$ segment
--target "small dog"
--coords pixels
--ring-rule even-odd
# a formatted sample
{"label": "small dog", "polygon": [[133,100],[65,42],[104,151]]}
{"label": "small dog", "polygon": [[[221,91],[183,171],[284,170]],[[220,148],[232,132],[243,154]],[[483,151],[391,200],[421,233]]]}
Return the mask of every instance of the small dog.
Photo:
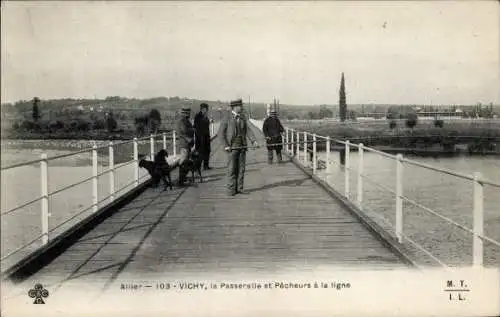
{"label": "small dog", "polygon": [[168,153],[164,150],[160,150],[156,155],[153,161],[142,159],[139,162],[139,167],[144,168],[147,170],[153,180],[153,187],[157,187],[162,179],[163,180],[164,186],[164,191],[169,187],[172,191],[172,183],[170,174],[171,170],[165,158],[168,157]]}
{"label": "small dog", "polygon": [[198,151],[194,150],[195,151],[191,151],[189,158],[180,166],[181,171],[186,175],[190,172],[192,173],[192,183],[196,182],[195,181],[195,172],[197,172],[199,176],[201,184],[203,181],[202,172],[201,174],[202,161]]}

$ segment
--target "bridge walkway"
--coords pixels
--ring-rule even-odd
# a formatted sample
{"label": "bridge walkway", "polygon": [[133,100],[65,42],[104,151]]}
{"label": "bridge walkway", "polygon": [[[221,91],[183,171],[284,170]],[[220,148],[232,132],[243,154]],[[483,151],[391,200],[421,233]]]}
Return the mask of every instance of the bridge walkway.
{"label": "bridge walkway", "polygon": [[[77,287],[81,291],[82,285],[87,285],[90,292],[97,294],[111,288],[115,289],[127,279],[137,279],[154,274],[158,275],[200,273],[274,272],[296,268],[314,270],[319,267],[332,265],[349,269],[387,269],[405,267],[404,261],[392,251],[325,190],[319,186],[290,160],[280,165],[267,165],[265,149],[249,150],[247,157],[246,187],[248,195],[226,196],[226,155],[215,139],[212,161],[213,169],[204,173],[205,182],[195,184],[189,187],[165,191],[151,187],[87,233],[51,262],[19,285],[23,291],[32,287],[34,281],[41,282],[52,294]],[[254,127],[260,145],[264,143],[263,135]],[[177,179],[176,170],[172,178]]]}

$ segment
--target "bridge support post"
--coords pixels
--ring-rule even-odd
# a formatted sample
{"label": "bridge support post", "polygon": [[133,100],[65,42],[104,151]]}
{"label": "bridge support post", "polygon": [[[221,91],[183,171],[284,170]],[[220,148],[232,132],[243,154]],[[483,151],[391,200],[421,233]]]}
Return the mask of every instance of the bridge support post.
{"label": "bridge support post", "polygon": [[293,156],[294,156],[295,150],[294,135],[295,137],[294,131],[295,130],[291,129],[290,140],[291,141],[290,148],[290,155]]}
{"label": "bridge support post", "polygon": [[163,141],[163,148],[165,151],[167,147],[166,138],[166,133],[164,132],[162,133]]}
{"label": "bridge support post", "polygon": [[312,164],[313,166],[313,175],[316,174],[317,168],[317,138],[316,134],[313,134],[313,150],[312,148],[313,154],[313,160]]}
{"label": "bridge support post", "polygon": [[95,212],[94,213],[98,211],[98,161],[97,150],[97,146],[94,142],[94,144],[92,148],[92,197],[92,212]]}
{"label": "bridge support post", "polygon": [[474,175],[474,186],[473,191],[474,195],[473,210],[473,230],[474,234],[473,239],[473,266],[478,267],[483,267],[483,244],[482,237],[484,232],[483,205],[484,200],[483,191],[483,184],[479,181],[482,175],[477,171]]}
{"label": "bridge support post", "polygon": [[300,134],[298,130],[296,133],[296,153],[294,153],[295,156],[295,154],[297,155],[297,159],[299,158],[300,154],[300,142],[299,144],[300,138]]}
{"label": "bridge support post", "polygon": [[403,156],[401,154],[397,154],[396,159],[396,218],[396,228],[395,232],[399,243],[403,243],[403,202],[402,198],[403,194],[403,167],[402,160]]}
{"label": "bridge support post", "polygon": [[345,197],[349,199],[350,197],[350,170],[350,143],[348,139],[345,143],[345,163],[344,167],[345,183]]}
{"label": "bridge support post", "polygon": [[136,138],[134,138],[133,143],[133,153],[134,165],[133,163],[134,173],[135,186],[136,188],[139,184],[139,169],[138,150],[138,139]]}
{"label": "bridge support post", "polygon": [[357,179],[357,202],[358,206],[362,211],[363,193],[363,182],[362,175],[363,177],[364,157],[363,159],[364,152],[363,143],[360,143],[358,149],[358,158]]}
{"label": "bridge support post", "polygon": [[289,153],[290,152],[289,149],[289,131],[288,127],[285,127],[285,140],[286,146],[284,147],[285,151]]}
{"label": "bridge support post", "polygon": [[41,162],[41,195],[42,199],[41,200],[41,217],[42,239],[42,244],[45,245],[48,243],[49,237],[48,235],[49,231],[49,213],[48,178],[48,169],[47,154],[42,152],[41,157],[42,161]]}
{"label": "bridge support post", "polygon": [[155,151],[155,137],[152,133],[150,136],[150,149],[151,161],[154,161]]}
{"label": "bridge support post", "polygon": [[176,149],[176,130],[173,130],[173,137],[172,135],[173,141],[173,155],[176,156],[176,152],[177,154]]}
{"label": "bridge support post", "polygon": [[329,182],[331,172],[330,155],[330,146],[331,146],[330,142],[330,137],[327,137],[326,140],[326,180],[328,184]]}
{"label": "bridge support post", "polygon": [[115,182],[114,169],[114,152],[113,143],[111,140],[109,143],[109,170],[110,198],[110,202],[114,202],[115,187],[114,180]]}
{"label": "bridge support post", "polygon": [[308,135],[306,131],[305,130],[303,134],[304,138],[303,142],[304,148],[303,150],[304,156],[303,158],[304,166],[307,166],[307,160],[308,156],[307,149],[308,149],[307,142],[308,137],[306,136]]}

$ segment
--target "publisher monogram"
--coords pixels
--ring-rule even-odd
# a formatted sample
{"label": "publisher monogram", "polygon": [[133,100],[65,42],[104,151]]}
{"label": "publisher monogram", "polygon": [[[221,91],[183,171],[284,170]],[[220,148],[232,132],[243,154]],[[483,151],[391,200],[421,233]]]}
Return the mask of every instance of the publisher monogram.
{"label": "publisher monogram", "polygon": [[28,293],[29,297],[30,297],[35,299],[33,303],[34,304],[45,304],[43,298],[48,298],[49,294],[48,290],[43,287],[43,285],[38,283],[34,287],[34,288],[29,290]]}

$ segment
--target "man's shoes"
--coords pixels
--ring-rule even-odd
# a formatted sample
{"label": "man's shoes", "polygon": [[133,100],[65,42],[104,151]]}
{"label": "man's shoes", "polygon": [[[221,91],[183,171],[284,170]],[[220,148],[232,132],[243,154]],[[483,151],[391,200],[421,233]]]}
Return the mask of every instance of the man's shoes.
{"label": "man's shoes", "polygon": [[249,194],[249,192],[244,190],[238,190],[238,192],[236,193],[245,195]]}
{"label": "man's shoes", "polygon": [[231,197],[236,195],[236,192],[228,192],[227,195]]}

